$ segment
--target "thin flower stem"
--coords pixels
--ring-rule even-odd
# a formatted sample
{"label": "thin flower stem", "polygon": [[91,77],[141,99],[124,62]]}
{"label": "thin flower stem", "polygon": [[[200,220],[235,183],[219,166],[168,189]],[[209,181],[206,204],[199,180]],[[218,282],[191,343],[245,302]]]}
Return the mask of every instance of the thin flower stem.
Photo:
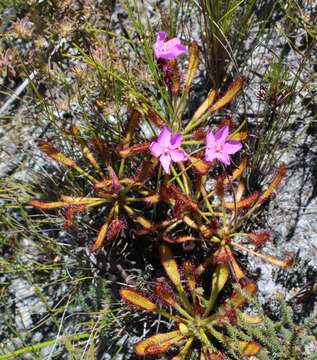
{"label": "thin flower stem", "polygon": [[224,205],[224,201],[221,201],[222,213],[223,222],[223,226],[226,227],[227,223],[227,216],[226,209]]}
{"label": "thin flower stem", "polygon": [[210,193],[206,195],[207,200],[208,199],[215,194],[215,191],[210,191],[212,192],[208,192]]}
{"label": "thin flower stem", "polygon": [[252,249],[247,248],[247,247],[233,241],[231,241],[231,245],[238,248],[239,249],[258,257],[263,258],[261,259],[267,260],[267,256],[252,250]]}
{"label": "thin flower stem", "polygon": [[185,189],[185,194],[189,195],[190,193],[189,185],[187,176],[185,168],[183,164],[184,163],[180,163],[179,165],[181,169],[181,173]]}
{"label": "thin flower stem", "polygon": [[185,128],[182,134],[185,135],[190,131],[199,125],[204,121],[207,119],[210,114],[207,110],[207,113],[206,113],[200,117],[200,118],[195,121],[192,119],[191,119]]}
{"label": "thin flower stem", "polygon": [[[171,167],[174,177],[173,179],[176,179],[177,182],[181,188],[184,193],[186,193],[186,191],[184,185],[181,180],[180,178],[180,174],[178,174],[175,168],[173,167],[175,166],[171,166]],[[168,184],[170,182],[169,180]]]}
{"label": "thin flower stem", "polygon": [[166,183],[168,184],[172,183],[177,177],[181,175],[185,172],[192,167],[192,164],[191,164],[185,168],[184,169],[179,172],[181,173],[174,173],[177,174],[173,176],[175,177],[173,177]]}
{"label": "thin flower stem", "polygon": [[[229,178],[228,174],[226,172],[226,178],[230,186],[232,193],[233,200],[234,204],[234,219],[233,217],[234,223],[234,228],[236,228],[237,222],[237,205],[236,196],[232,183]],[[231,216],[231,220],[232,222],[232,218]]]}
{"label": "thin flower stem", "polygon": [[[162,172],[162,168],[163,167],[159,166],[157,174],[156,183],[157,184],[156,187],[156,192],[159,193],[160,187],[160,180]],[[156,218],[157,204],[158,203],[155,203],[153,209],[153,213],[152,220]]]}
{"label": "thin flower stem", "polygon": [[169,225],[165,230],[166,234],[167,233],[171,230],[176,226],[181,223],[182,223],[183,220],[179,220],[173,219],[172,222],[173,223]]}
{"label": "thin flower stem", "polygon": [[[195,210],[198,212],[200,216],[204,218],[204,221],[205,219],[208,223],[209,221],[209,220],[207,216],[204,214],[207,214],[203,212],[199,209]],[[213,216],[212,214],[211,216]]]}
{"label": "thin flower stem", "polygon": [[185,145],[199,145],[204,143],[204,140],[189,140],[187,141],[183,141],[182,144]]}
{"label": "thin flower stem", "polygon": [[232,233],[228,236],[231,238],[232,237],[233,238],[237,236],[242,236],[243,237],[247,236],[247,233],[239,232],[235,233]]}
{"label": "thin flower stem", "polygon": [[203,197],[205,203],[209,211],[209,212],[211,215],[211,217],[214,213],[212,206],[208,199],[208,195],[203,184],[202,184],[200,188],[201,189],[201,193]]}

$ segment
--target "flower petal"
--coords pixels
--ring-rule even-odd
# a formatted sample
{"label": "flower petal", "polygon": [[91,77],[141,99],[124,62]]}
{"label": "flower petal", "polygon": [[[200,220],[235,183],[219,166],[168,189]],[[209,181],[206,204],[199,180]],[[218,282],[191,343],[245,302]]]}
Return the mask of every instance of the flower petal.
{"label": "flower petal", "polygon": [[216,132],[214,136],[216,140],[220,145],[224,145],[228,136],[229,132],[229,128],[228,126],[224,126]]}
{"label": "flower petal", "polygon": [[187,52],[187,47],[182,44],[180,40],[181,39],[176,38],[176,37],[170,40],[166,41],[165,41],[167,33],[163,32],[159,32],[157,35],[156,44],[155,42],[154,49],[155,56],[158,60],[158,58],[167,59],[175,59],[180,55]]}
{"label": "flower petal", "polygon": [[205,154],[205,160],[208,162],[213,162],[216,157],[216,151],[211,151],[210,148],[207,148]]}
{"label": "flower petal", "polygon": [[158,32],[157,35],[156,41],[154,45],[154,53],[156,58],[159,59],[164,52],[163,51],[164,42],[166,38],[167,34],[164,32]]}
{"label": "flower petal", "polygon": [[165,60],[171,59],[175,59],[182,53],[180,53],[176,50],[174,49],[170,49],[172,50],[164,51],[160,51],[159,55],[160,56],[156,58],[167,59]]}
{"label": "flower petal", "polygon": [[212,130],[209,129],[207,132],[206,138],[206,142],[207,148],[211,148],[211,147],[216,145],[216,140],[214,135],[212,131]]}
{"label": "flower petal", "polygon": [[179,45],[181,45],[181,43],[180,38],[179,40],[176,36],[175,38],[173,38],[167,41],[165,44],[169,50],[174,48]]}
{"label": "flower petal", "polygon": [[187,160],[185,153],[181,150],[175,149],[170,152],[171,159],[175,162],[182,162]]}
{"label": "flower petal", "polygon": [[185,53],[187,53],[188,49],[187,51],[187,47],[182,44],[178,44],[174,49],[175,56],[177,57]]}
{"label": "flower petal", "polygon": [[215,152],[215,157],[220,161],[226,165],[230,165],[230,160],[228,154],[223,152],[217,152],[216,154]]}
{"label": "flower petal", "polygon": [[149,149],[152,155],[156,157],[158,157],[162,155],[163,154],[163,150],[158,142],[152,142],[150,145]]}
{"label": "flower petal", "polygon": [[182,42],[177,38],[173,38],[165,43],[165,46],[167,50],[165,55],[169,54],[170,58],[176,58],[180,55],[187,52],[187,47],[180,43]]}
{"label": "flower petal", "polygon": [[161,44],[155,44],[154,47],[154,54],[156,59],[162,58],[161,57],[161,53],[162,55],[161,48],[162,48]]}
{"label": "flower petal", "polygon": [[229,154],[233,154],[237,152],[242,149],[242,144],[238,141],[237,141],[231,140],[233,141],[228,141],[224,144],[222,148],[223,152]]}
{"label": "flower petal", "polygon": [[167,127],[165,126],[162,130],[157,139],[157,141],[162,148],[170,147],[171,143],[171,130]]}
{"label": "flower petal", "polygon": [[173,135],[171,138],[171,147],[172,149],[176,149],[180,147],[182,142],[182,137],[183,137],[182,135],[177,133],[178,134]]}
{"label": "flower petal", "polygon": [[164,154],[160,156],[160,161],[163,168],[166,174],[169,174],[170,173],[169,169],[171,162],[171,156],[168,154]]}
{"label": "flower petal", "polygon": [[166,38],[167,35],[166,32],[159,32],[158,31],[157,36],[156,42],[164,42]]}

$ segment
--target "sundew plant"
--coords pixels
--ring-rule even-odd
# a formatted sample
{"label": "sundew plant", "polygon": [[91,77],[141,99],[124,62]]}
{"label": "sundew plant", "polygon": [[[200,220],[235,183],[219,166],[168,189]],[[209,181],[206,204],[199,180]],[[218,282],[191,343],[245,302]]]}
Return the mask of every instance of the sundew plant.
{"label": "sundew plant", "polygon": [[[301,71],[307,71],[316,32],[308,14],[300,12],[295,2],[275,2],[271,9],[269,3],[250,1],[167,1],[151,5],[136,1],[107,2],[83,1],[42,2],[34,0],[23,4],[10,2],[5,6],[12,11],[12,19],[2,15],[8,23],[0,53],[5,101],[1,111],[5,130],[10,121],[15,129],[28,129],[29,147],[22,150],[31,158],[22,169],[23,159],[18,161],[19,172],[8,170],[0,181],[2,261],[4,285],[0,295],[5,311],[0,326],[7,334],[0,348],[0,359],[30,358],[41,359],[120,359],[153,358],[178,360],[281,359],[287,351],[289,359],[299,359],[302,353],[311,360],[316,352],[316,311],[296,323],[292,316],[291,304],[280,301],[281,312],[265,307],[263,282],[258,283],[253,264],[285,274],[291,270],[299,256],[278,242],[266,220],[272,209],[271,205],[287,177],[289,167],[285,155],[292,145],[290,139],[285,150],[282,134],[291,128],[291,119],[299,89],[309,91],[310,100],[304,104],[310,109],[314,101],[309,82],[302,79]],[[276,52],[270,47],[271,60],[264,75],[246,68],[281,11],[306,32],[308,44],[298,69],[285,70],[286,65],[274,63]],[[249,93],[251,73],[263,79],[258,94]],[[294,145],[314,121],[308,120],[300,129]],[[18,298],[21,286],[28,289],[25,303]],[[159,17],[151,20],[147,6]],[[23,107],[16,115],[14,105]],[[297,329],[301,335],[301,339],[295,339]],[[251,105],[246,99],[254,95]],[[194,25],[190,14],[198,21]]]}

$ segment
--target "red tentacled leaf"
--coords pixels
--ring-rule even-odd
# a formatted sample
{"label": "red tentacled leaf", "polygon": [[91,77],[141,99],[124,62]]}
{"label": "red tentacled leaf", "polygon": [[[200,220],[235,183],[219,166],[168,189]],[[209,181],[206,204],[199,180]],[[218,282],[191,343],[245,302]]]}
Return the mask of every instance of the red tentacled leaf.
{"label": "red tentacled leaf", "polygon": [[71,229],[74,225],[74,215],[85,211],[86,207],[85,205],[75,205],[66,208],[64,214],[65,221],[64,224],[64,228],[67,230]]}
{"label": "red tentacled leaf", "polygon": [[157,112],[152,109],[149,109],[147,113],[147,118],[152,122],[159,128],[161,128],[165,126],[166,124],[165,122],[160,116]]}
{"label": "red tentacled leaf", "polygon": [[128,228],[126,220],[116,218],[112,220],[107,231],[106,239],[109,241],[111,241],[115,240]]}
{"label": "red tentacled leaf", "polygon": [[156,281],[154,288],[154,293],[155,297],[156,297],[164,303],[168,305],[173,307],[177,304],[176,299],[174,293],[170,290],[166,284],[161,281]]}
{"label": "red tentacled leaf", "polygon": [[254,244],[259,247],[264,245],[270,237],[271,235],[272,234],[268,231],[257,231],[259,232],[249,233],[247,234],[248,240],[252,242]]}

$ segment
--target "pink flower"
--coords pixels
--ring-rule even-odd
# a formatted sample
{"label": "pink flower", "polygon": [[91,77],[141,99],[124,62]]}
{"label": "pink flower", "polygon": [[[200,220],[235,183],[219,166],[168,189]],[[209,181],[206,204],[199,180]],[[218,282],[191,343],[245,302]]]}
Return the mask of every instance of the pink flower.
{"label": "pink flower", "polygon": [[220,161],[226,165],[230,165],[230,160],[229,155],[233,154],[237,152],[242,148],[242,144],[238,141],[231,140],[227,140],[229,133],[229,126],[224,126],[214,134],[210,129],[207,133],[206,140],[206,144],[205,161],[211,162],[216,159]]}
{"label": "pink flower", "polygon": [[166,36],[167,36],[165,32],[158,32],[157,34],[157,38],[156,42],[154,46],[154,53],[156,58],[159,59],[159,58],[166,59],[175,59],[182,54],[187,52],[187,47],[180,43],[182,42],[178,38],[174,38],[170,40],[166,41],[165,42]]}
{"label": "pink flower", "polygon": [[160,161],[165,173],[169,174],[169,170],[171,162],[182,162],[187,160],[185,153],[178,148],[181,146],[182,138],[181,134],[173,134],[169,128],[165,126],[159,135],[156,142],[152,142],[149,147],[150,151],[155,157],[159,157]]}

